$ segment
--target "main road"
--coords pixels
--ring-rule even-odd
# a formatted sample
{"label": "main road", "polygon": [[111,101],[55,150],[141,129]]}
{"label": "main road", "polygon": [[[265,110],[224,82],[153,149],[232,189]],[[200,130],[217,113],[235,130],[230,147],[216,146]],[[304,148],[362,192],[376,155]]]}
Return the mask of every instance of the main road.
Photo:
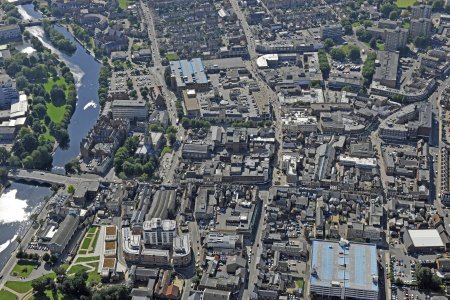
{"label": "main road", "polygon": [[155,28],[155,22],[153,12],[145,1],[141,0],[140,3],[142,16],[145,22],[146,22],[149,38],[151,42],[151,46],[152,56],[154,64],[155,67],[159,68],[162,66],[161,61],[161,59],[159,49],[159,45],[157,36]]}
{"label": "main road", "polygon": [[248,287],[244,290],[243,294],[242,299],[250,299],[250,293],[253,289],[255,285],[258,280],[257,271],[257,263],[258,257],[261,257],[262,253],[262,244],[261,240],[264,226],[265,222],[266,206],[268,202],[269,192],[265,190],[260,192],[260,196],[263,202],[262,206],[260,219],[255,237],[255,241],[252,247],[252,256],[251,254],[252,259],[249,265],[249,270]]}

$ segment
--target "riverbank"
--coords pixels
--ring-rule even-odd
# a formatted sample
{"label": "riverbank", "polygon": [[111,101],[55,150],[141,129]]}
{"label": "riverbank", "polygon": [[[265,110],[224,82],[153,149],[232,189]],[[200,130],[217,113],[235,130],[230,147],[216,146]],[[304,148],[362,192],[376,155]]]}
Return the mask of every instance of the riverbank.
{"label": "riverbank", "polygon": [[3,188],[0,199],[0,207],[8,204],[9,210],[0,215],[2,223],[0,225],[0,239],[2,244],[2,248],[0,254],[0,268],[2,268],[0,273],[3,277],[0,283],[3,284],[17,262],[15,255],[20,247],[17,241],[18,236],[22,240],[20,245],[25,245],[29,243],[39,230],[39,226],[33,227],[33,224],[28,217],[35,212],[38,216],[36,220],[47,218],[47,205],[49,200],[56,193],[49,187],[45,187],[20,183],[12,181],[9,188]]}
{"label": "riverbank", "polygon": [[85,49],[86,53],[87,53],[93,57],[98,63],[102,63],[99,59],[95,57],[95,53],[90,49],[88,48],[86,44],[81,41],[80,39],[76,37],[70,25],[57,23],[59,24],[57,25],[64,27],[67,31],[71,33],[77,43]]}
{"label": "riverbank", "polygon": [[[98,97],[98,83],[101,65],[97,59],[80,43],[67,27],[59,25],[54,28],[68,39],[76,44],[77,49],[74,54],[70,56],[54,48],[46,37],[41,27],[37,26],[27,28],[31,35],[37,37],[43,44],[47,48],[58,56],[68,67],[74,75],[77,95],[78,96],[77,103],[67,128],[69,139],[68,145],[64,148],[58,147],[54,153],[53,158],[53,172],[62,174],[64,171],[64,165],[79,155],[80,151],[80,144],[82,140],[96,123],[100,113],[100,107]],[[33,5],[24,5],[19,9],[24,19],[39,19],[42,15],[35,11]],[[96,105],[86,105],[92,103]]]}

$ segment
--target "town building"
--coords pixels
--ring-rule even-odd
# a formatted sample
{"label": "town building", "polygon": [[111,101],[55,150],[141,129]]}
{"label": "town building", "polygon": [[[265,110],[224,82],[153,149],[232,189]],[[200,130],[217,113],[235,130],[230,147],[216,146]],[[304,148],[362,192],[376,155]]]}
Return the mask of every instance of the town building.
{"label": "town building", "polygon": [[432,26],[432,22],[431,19],[419,18],[421,19],[413,19],[411,20],[410,31],[410,36],[413,40],[414,39],[420,36],[424,37],[428,37],[431,33]]}
{"label": "town building", "polygon": [[342,25],[338,24],[333,24],[335,25],[323,25],[320,27],[320,31],[321,39],[324,40],[328,38],[330,38],[334,40],[336,40],[340,39],[343,35],[343,30]]}
{"label": "town building", "polygon": [[379,291],[378,280],[377,251],[375,245],[365,244],[350,243],[344,240],[337,242],[332,242],[317,240],[313,240],[311,251],[311,263],[310,288],[311,294],[314,294],[325,297],[335,297],[343,299],[362,299],[377,300]]}
{"label": "town building", "polygon": [[145,221],[143,224],[143,231],[144,229],[143,237],[144,243],[156,246],[168,246],[172,245],[174,237],[176,236],[176,222],[173,220],[162,220],[159,218],[153,218],[149,221]]}
{"label": "town building", "polygon": [[138,120],[142,121],[147,119],[148,115],[148,108],[144,100],[114,100],[112,103],[112,110],[113,118],[117,119],[118,118],[126,118],[130,120]]}

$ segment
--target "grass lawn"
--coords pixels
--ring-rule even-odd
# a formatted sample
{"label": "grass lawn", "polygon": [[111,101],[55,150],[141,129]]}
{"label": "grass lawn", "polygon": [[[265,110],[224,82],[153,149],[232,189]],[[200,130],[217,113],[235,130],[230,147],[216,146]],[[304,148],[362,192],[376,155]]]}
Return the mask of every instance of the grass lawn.
{"label": "grass lawn", "polygon": [[[31,290],[32,289],[31,282],[33,281],[7,281],[5,285],[7,287],[11,289],[16,292],[21,293],[25,293]],[[43,276],[44,277],[48,277],[53,279],[57,276],[53,272]]]}
{"label": "grass lawn", "polygon": [[385,47],[384,43],[381,41],[377,40],[377,44],[375,45],[377,45],[377,49],[381,51],[384,51]]}
{"label": "grass lawn", "polygon": [[92,239],[88,237],[85,237],[83,240],[81,247],[81,249],[86,250],[88,250],[91,243]]}
{"label": "grass lawn", "polygon": [[35,265],[36,264],[31,264],[18,262],[13,269],[11,273],[12,276],[17,276],[27,278],[31,273],[32,272]]}
{"label": "grass lawn", "polygon": [[93,239],[92,246],[91,245],[91,250],[88,249],[88,253],[93,253],[95,249],[98,239],[100,231],[101,230],[97,230]]}
{"label": "grass lawn", "polygon": [[87,257],[80,257],[76,259],[75,263],[87,262],[98,261],[99,261],[99,256],[91,256]]}
{"label": "grass lawn", "polygon": [[169,153],[173,151],[173,149],[169,146],[165,146],[162,151],[161,153],[161,157],[162,157],[167,153]]}
{"label": "grass lawn", "polygon": [[407,29],[409,29],[411,25],[410,21],[405,21],[403,22],[402,23],[402,28]]}
{"label": "grass lawn", "polygon": [[85,270],[86,272],[89,271],[89,268],[85,266],[81,265],[74,265],[70,267],[67,272],[69,274],[74,274],[78,272],[78,271]]}
{"label": "grass lawn", "polygon": [[52,121],[55,123],[59,123],[63,120],[66,109],[66,105],[58,106],[56,106],[52,103],[46,103],[47,111],[47,113]]}
{"label": "grass lawn", "polygon": [[297,289],[299,288],[303,288],[304,284],[304,280],[300,279],[299,279],[295,281],[295,284]]}
{"label": "grass lawn", "polygon": [[405,8],[413,6],[416,1],[417,0],[397,0],[396,3],[398,8]]}
{"label": "grass lawn", "polygon": [[44,84],[44,88],[47,93],[50,93],[53,86],[54,85],[63,86],[65,90],[67,86],[67,85],[64,78],[62,77],[58,78],[58,80],[54,81],[53,78],[50,77],[46,83]]}
{"label": "grass lawn", "polygon": [[85,250],[79,250],[78,253],[81,254],[87,254],[87,251]]}
{"label": "grass lawn", "polygon": [[47,290],[43,296],[34,295],[30,298],[28,299],[33,300],[69,300],[74,299],[71,297],[66,295],[65,297],[60,291],[53,292],[55,291],[49,290]]}
{"label": "grass lawn", "polygon": [[91,227],[90,227],[88,231],[88,234],[92,234],[96,233],[97,229],[99,228],[95,226]]}
{"label": "grass lawn", "polygon": [[122,9],[126,9],[128,6],[128,0],[119,0],[119,7]]}
{"label": "grass lawn", "polygon": [[[63,119],[66,108],[66,105],[56,106],[52,103],[46,103],[47,113],[52,121],[55,123],[60,123]],[[64,89],[66,94],[66,98],[68,96],[67,85],[63,77],[59,78],[57,79],[59,80],[54,81],[53,78],[49,78],[47,82],[44,84],[44,88],[46,92],[50,94],[53,85],[63,86]]]}
{"label": "grass lawn", "polygon": [[96,270],[97,270],[99,265],[99,261],[95,261],[97,262],[90,262],[86,264],[90,266],[92,267]]}
{"label": "grass lawn", "polygon": [[10,292],[6,290],[2,290],[4,289],[0,290],[0,299],[5,300],[17,300],[18,298],[17,296]]}
{"label": "grass lawn", "polygon": [[355,28],[362,26],[360,25],[362,24],[358,21],[356,21],[352,23],[352,27]]}
{"label": "grass lawn", "polygon": [[177,60],[179,59],[177,54],[172,52],[173,53],[168,53],[164,56],[170,61]]}
{"label": "grass lawn", "polygon": [[97,283],[101,281],[101,277],[100,274],[97,273],[97,270],[93,271],[89,273],[88,272],[88,277],[87,281],[88,283],[95,282]]}

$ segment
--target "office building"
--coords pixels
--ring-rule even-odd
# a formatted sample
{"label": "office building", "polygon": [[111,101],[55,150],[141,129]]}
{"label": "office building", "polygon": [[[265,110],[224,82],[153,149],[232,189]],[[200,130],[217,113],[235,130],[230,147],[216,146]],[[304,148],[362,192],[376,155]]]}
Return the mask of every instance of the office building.
{"label": "office building", "polygon": [[139,100],[114,100],[112,103],[112,113],[114,119],[125,118],[131,120],[146,120],[148,115],[148,109],[146,105],[145,101]]}
{"label": "office building", "polygon": [[145,244],[149,244],[153,246],[172,246],[173,240],[176,235],[176,221],[172,220],[162,220],[159,218],[153,218],[149,221],[144,221],[143,226],[144,233],[143,235]]}
{"label": "office building", "polygon": [[343,29],[341,25],[340,24],[336,24],[334,25],[324,25],[320,27],[320,31],[321,39],[323,40],[329,38],[336,40],[342,37],[343,33]]}
{"label": "office building", "polygon": [[351,243],[344,240],[337,242],[332,242],[317,240],[313,240],[312,245],[310,287],[311,294],[319,295],[325,297],[334,297],[342,299],[358,299],[377,300],[379,291],[378,280],[377,253],[376,245]]}
{"label": "office building", "polygon": [[6,74],[0,74],[0,108],[2,109],[6,109],[10,108],[11,104],[18,102],[19,98],[19,94],[16,88],[15,82]]}
{"label": "office building", "polygon": [[195,58],[189,61],[187,60],[174,61],[170,62],[171,76],[171,84],[175,87],[180,90],[189,89],[204,90],[208,88],[209,84],[204,68],[202,60],[199,58]]}

